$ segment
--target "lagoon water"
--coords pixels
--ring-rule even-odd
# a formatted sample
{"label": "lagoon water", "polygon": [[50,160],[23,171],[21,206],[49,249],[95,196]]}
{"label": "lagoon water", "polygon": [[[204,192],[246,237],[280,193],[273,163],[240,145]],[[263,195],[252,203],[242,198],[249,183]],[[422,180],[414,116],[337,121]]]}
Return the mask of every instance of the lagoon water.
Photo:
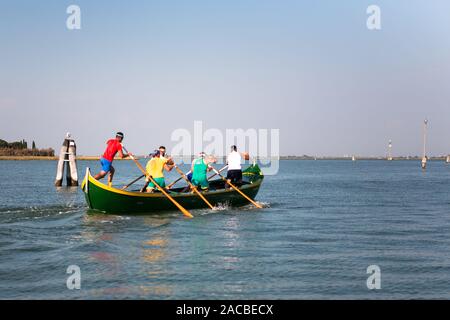
{"label": "lagoon water", "polygon": [[[431,162],[424,173],[417,161],[281,161],[280,172],[274,176],[267,176],[256,199],[268,207],[260,211],[249,206],[241,208],[226,208],[222,211],[194,210],[195,219],[186,219],[176,211],[158,216],[113,216],[89,213],[80,188],[53,188],[56,166],[55,161],[0,161],[0,298],[27,299],[308,299],[450,298],[450,166],[442,162]],[[131,161],[114,163],[117,170],[115,184],[121,186],[141,174]],[[81,270],[81,290],[69,290],[66,285],[68,265],[78,265]],[[377,265],[381,270],[381,290],[369,290],[366,286],[368,265]],[[86,166],[99,170],[97,161],[78,161],[79,175],[83,175]],[[168,181],[177,176],[170,173]]]}

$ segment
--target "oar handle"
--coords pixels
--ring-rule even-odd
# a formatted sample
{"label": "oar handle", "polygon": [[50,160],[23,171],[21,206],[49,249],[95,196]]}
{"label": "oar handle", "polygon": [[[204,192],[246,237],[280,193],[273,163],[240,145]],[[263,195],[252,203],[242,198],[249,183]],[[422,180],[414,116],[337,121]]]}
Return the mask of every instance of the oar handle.
{"label": "oar handle", "polygon": [[[228,166],[227,164],[226,166],[225,166],[219,170],[218,171],[219,173],[226,169]],[[209,177],[208,178],[207,180],[209,180],[218,174],[216,173],[215,173]],[[214,172],[215,168],[211,166],[208,167],[211,167],[213,170]]]}
{"label": "oar handle", "polygon": [[123,187],[122,190],[125,190],[126,189],[133,184],[144,177],[146,176],[144,174],[140,176],[128,184]]}
{"label": "oar handle", "polygon": [[131,159],[135,160],[132,154],[131,156],[128,151],[123,144],[121,144],[122,148],[127,154]]}
{"label": "oar handle", "polygon": [[[178,182],[182,179],[184,178],[182,176],[180,177],[168,185],[167,188],[169,188],[169,189]],[[189,172],[184,175],[187,175],[191,173],[191,172],[192,171],[187,171]]]}

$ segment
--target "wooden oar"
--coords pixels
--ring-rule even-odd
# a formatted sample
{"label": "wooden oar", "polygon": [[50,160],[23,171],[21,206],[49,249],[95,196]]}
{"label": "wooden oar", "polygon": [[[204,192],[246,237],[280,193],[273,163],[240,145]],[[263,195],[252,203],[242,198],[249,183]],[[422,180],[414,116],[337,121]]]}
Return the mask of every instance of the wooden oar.
{"label": "wooden oar", "polygon": [[[178,182],[184,178],[182,176],[180,177],[168,185],[167,188],[169,189]],[[188,171],[185,175],[189,175],[191,172],[192,171]]]}
{"label": "wooden oar", "polygon": [[[178,178],[167,186],[168,190],[169,189],[178,182],[184,178],[182,177],[180,177]],[[227,164],[226,166],[220,169],[219,172],[221,172],[227,168],[228,166]],[[209,180],[218,174],[214,174],[212,175],[211,176],[206,179]],[[189,171],[185,174],[186,176],[190,174],[191,172],[191,170]]]}
{"label": "wooden oar", "polygon": [[240,190],[235,186],[228,180],[219,173],[215,168],[211,166],[212,170],[218,175],[229,185],[235,190],[241,194],[241,195],[258,208],[262,208],[263,207],[254,201]]}
{"label": "wooden oar", "polygon": [[123,145],[122,147],[125,151],[136,164],[141,171],[142,171],[144,175],[148,177],[153,184],[174,204],[184,215],[190,218],[193,218],[192,214],[187,210],[184,208],[160,186],[159,186],[153,178],[146,171],[142,166],[134,157],[135,156],[130,155],[126,148]]}
{"label": "wooden oar", "polygon": [[197,187],[192,184],[183,172],[175,163],[174,166],[175,168],[182,177],[194,191],[211,209],[215,209],[214,208],[208,200],[198,191]]}
{"label": "wooden oar", "polygon": [[[219,170],[218,171],[219,173],[226,169],[228,166],[227,164],[226,166],[225,166]],[[207,180],[209,180],[217,175],[217,173],[214,173],[214,174],[207,178]]]}
{"label": "wooden oar", "polygon": [[144,177],[146,176],[144,175],[142,175],[140,176],[128,184],[123,187],[122,190],[125,190],[126,189],[133,184]]}

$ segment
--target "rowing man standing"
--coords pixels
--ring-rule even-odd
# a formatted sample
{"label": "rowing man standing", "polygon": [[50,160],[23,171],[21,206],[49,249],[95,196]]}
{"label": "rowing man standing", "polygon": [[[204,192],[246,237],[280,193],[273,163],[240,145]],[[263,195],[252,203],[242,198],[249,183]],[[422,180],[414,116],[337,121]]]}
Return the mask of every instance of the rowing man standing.
{"label": "rowing man standing", "polygon": [[[161,146],[159,150],[155,150],[151,155],[152,159],[147,162],[146,169],[148,175],[156,182],[159,187],[166,188],[164,175],[164,170],[169,172],[173,169],[174,165],[173,161],[171,157],[164,157],[163,154],[165,155],[165,147]],[[141,190],[141,192],[153,192],[157,187],[150,178],[147,178],[145,184]]]}
{"label": "rowing man standing", "polygon": [[204,191],[208,190],[209,184],[207,177],[207,172],[213,169],[210,164],[217,162],[216,158],[212,156],[207,157],[205,153],[201,152],[198,158],[194,159],[191,166],[191,174],[192,172],[191,181],[192,185],[196,187],[200,187]]}
{"label": "rowing man standing", "polygon": [[231,151],[228,156],[227,159],[228,170],[226,179],[233,183],[240,184],[242,183],[242,171],[241,162],[243,157],[246,160],[250,159],[249,158],[249,154],[246,152],[242,153],[238,153],[236,145],[232,145],[234,146],[231,146]]}
{"label": "rowing man standing", "polygon": [[123,141],[124,135],[122,132],[117,132],[115,139],[111,139],[106,142],[107,147],[103,155],[100,160],[102,169],[94,178],[98,180],[104,178],[109,171],[108,181],[108,185],[111,186],[113,178],[115,171],[114,167],[112,165],[113,160],[118,152],[120,158],[128,157],[128,155],[124,155],[122,151],[122,146],[121,142]]}

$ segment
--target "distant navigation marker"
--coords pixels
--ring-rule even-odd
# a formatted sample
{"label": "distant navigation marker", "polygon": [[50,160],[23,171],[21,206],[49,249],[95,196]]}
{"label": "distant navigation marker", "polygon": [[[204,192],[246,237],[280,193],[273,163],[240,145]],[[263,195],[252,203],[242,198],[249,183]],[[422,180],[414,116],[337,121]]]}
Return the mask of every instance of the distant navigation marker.
{"label": "distant navigation marker", "polygon": [[66,176],[67,186],[78,186],[78,181],[76,161],[76,146],[75,141],[71,138],[71,134],[68,132],[66,136],[60,151],[59,161],[57,167],[57,173],[55,182],[55,186],[59,187],[62,186],[63,181],[64,169],[66,169]]}
{"label": "distant navigation marker", "polygon": [[423,155],[422,159],[421,164],[422,169],[426,169],[427,161],[426,150],[426,146],[427,130],[428,120],[426,119],[424,120],[423,131]]}
{"label": "distant navigation marker", "polygon": [[389,140],[388,149],[388,156],[387,160],[390,161],[392,161],[393,160],[392,155],[392,142],[393,141]]}

